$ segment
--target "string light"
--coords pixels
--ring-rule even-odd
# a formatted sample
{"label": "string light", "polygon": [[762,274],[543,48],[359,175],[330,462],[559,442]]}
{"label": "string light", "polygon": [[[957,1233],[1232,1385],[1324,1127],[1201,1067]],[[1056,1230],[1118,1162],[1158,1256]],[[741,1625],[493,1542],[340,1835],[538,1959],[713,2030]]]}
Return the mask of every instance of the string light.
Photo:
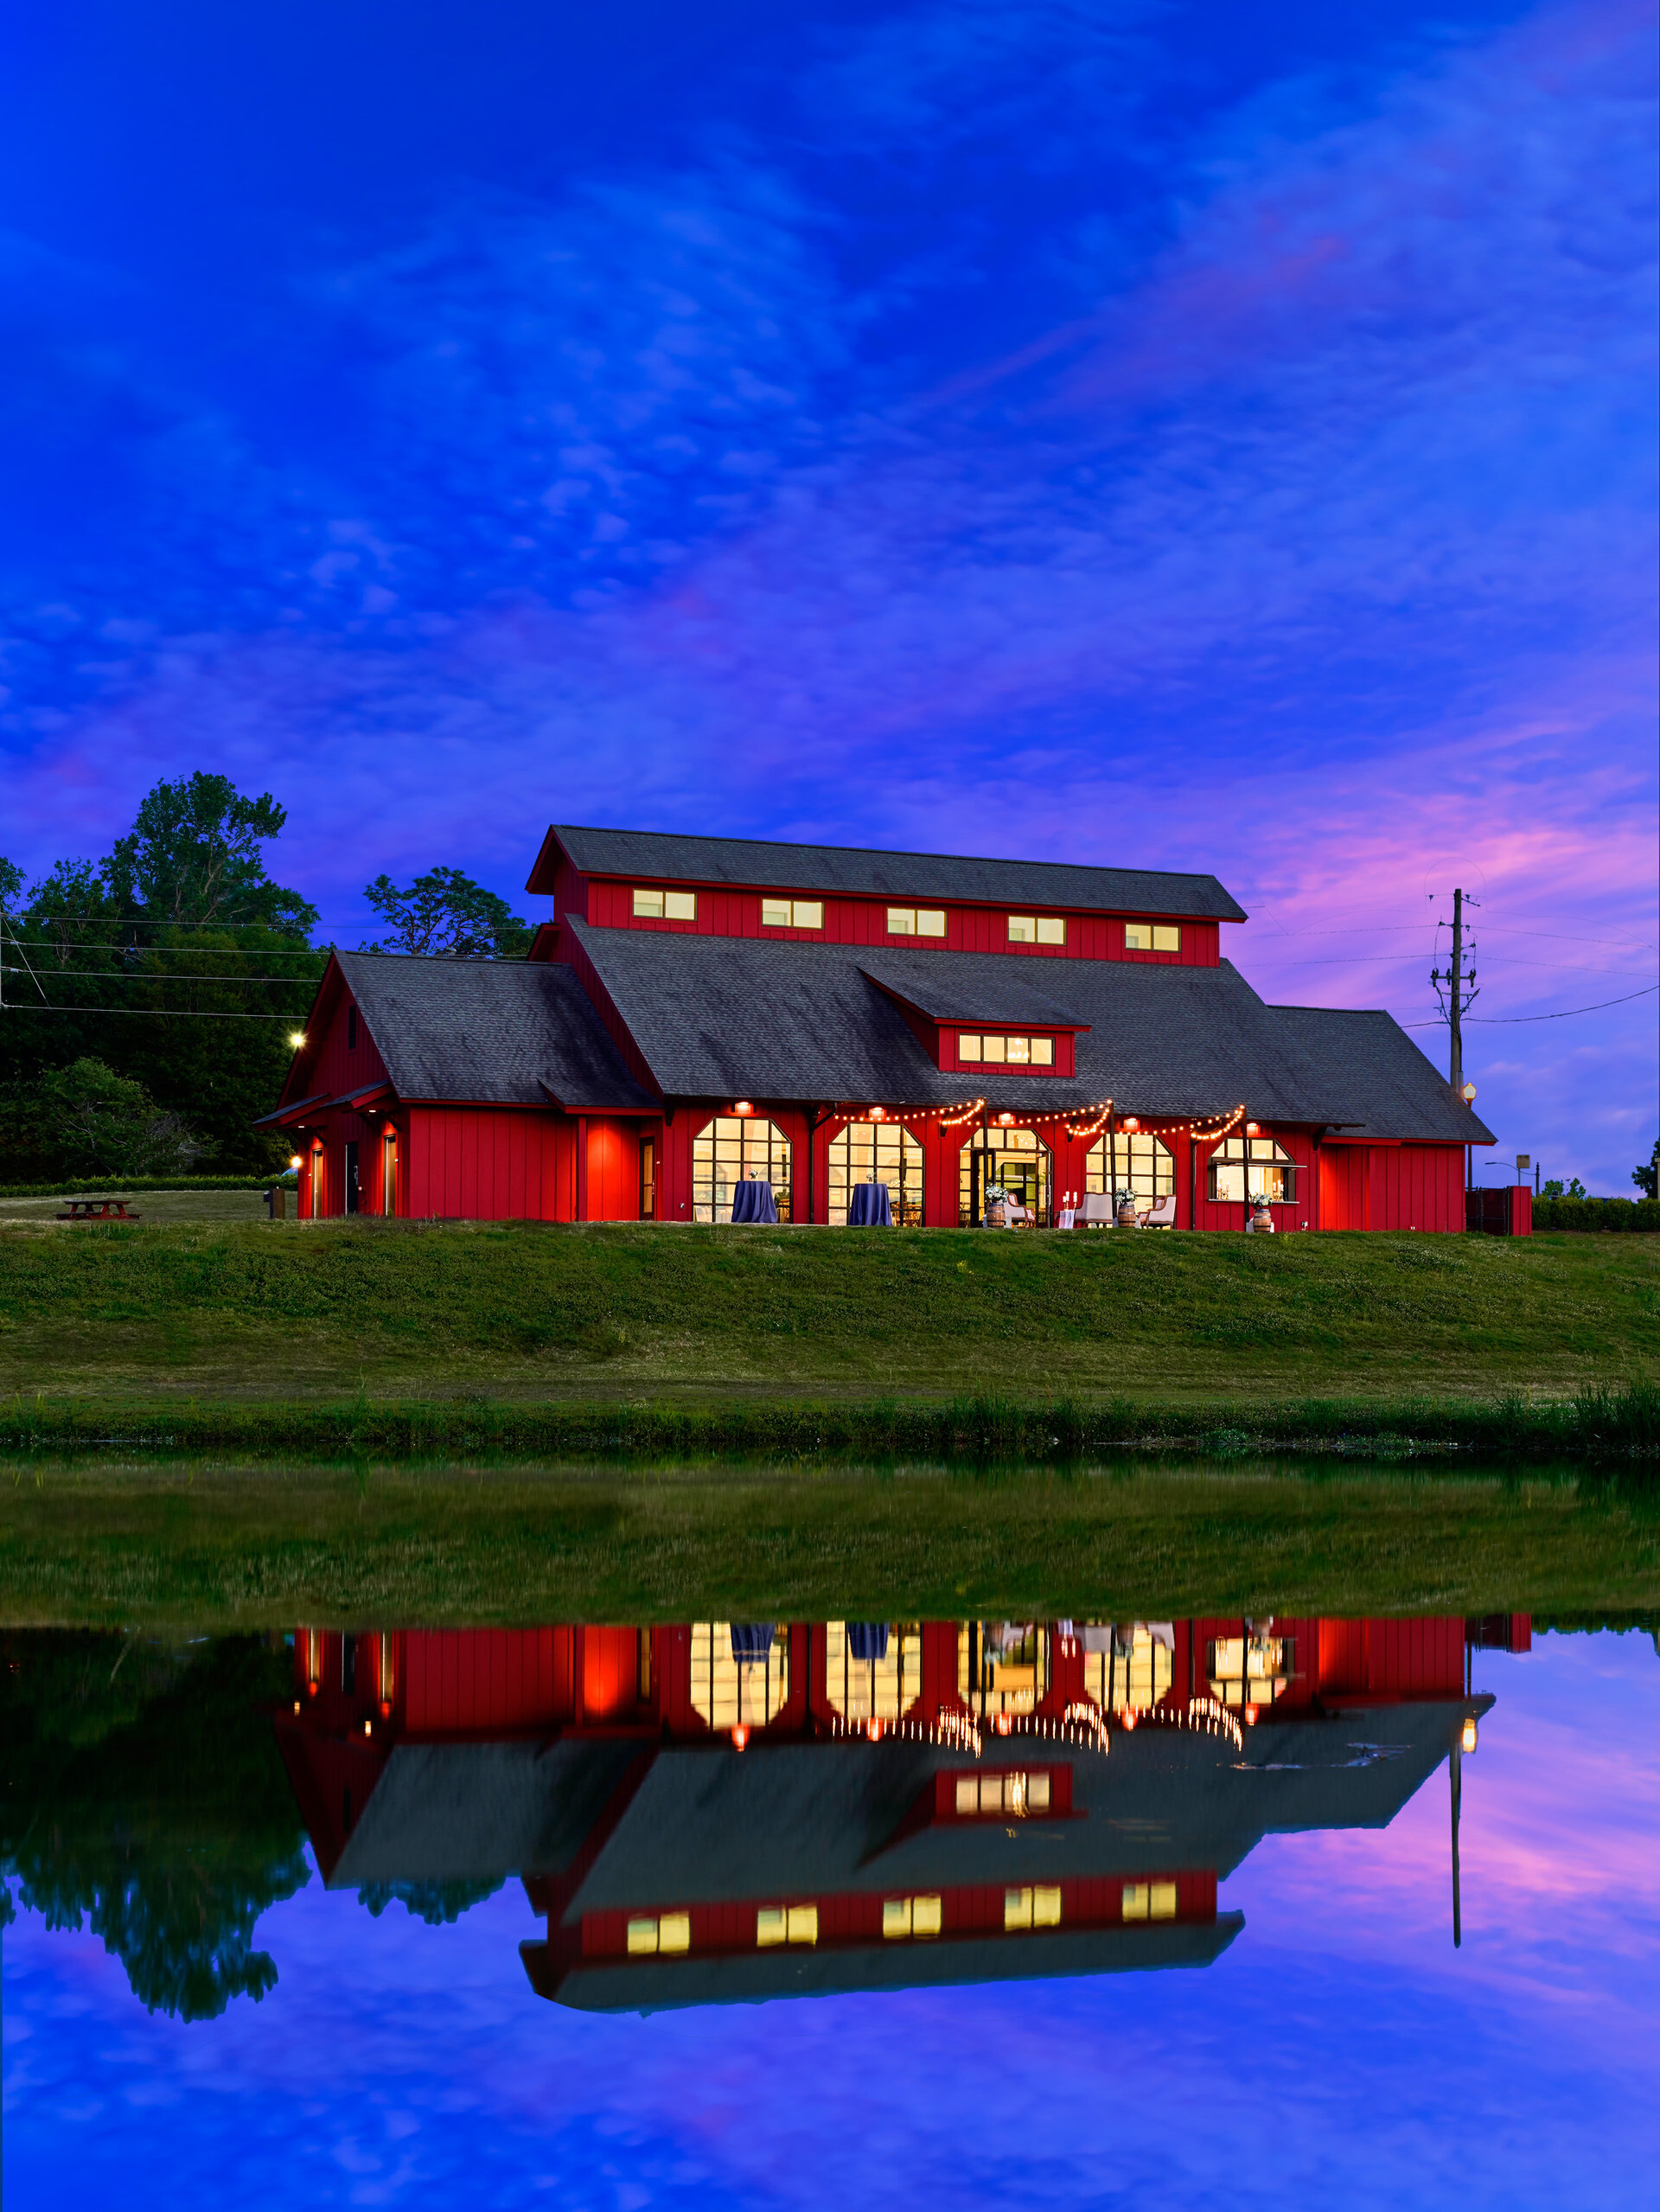
{"label": "string light", "polygon": [[[895,1119],[908,1124],[935,1123],[940,1131],[964,1128],[986,1113],[987,1101],[982,1096],[956,1106],[929,1108],[891,1103],[873,1105],[841,1103],[827,1116],[823,1127],[833,1121],[879,1122]],[[1068,1141],[1090,1142],[1107,1131],[1116,1102],[1109,1097],[1095,1104],[1033,1113],[1000,1109],[995,1119],[996,1128],[1032,1128],[1061,1123]],[[1186,1136],[1199,1144],[1223,1139],[1244,1121],[1248,1109],[1242,1103],[1222,1116],[1181,1121],[1154,1118],[1151,1133],[1161,1137]],[[1145,1125],[1140,1118],[1127,1115],[1119,1126],[1124,1135],[1141,1133]],[[746,1100],[735,1105],[734,1113],[750,1114],[756,1109]]]}

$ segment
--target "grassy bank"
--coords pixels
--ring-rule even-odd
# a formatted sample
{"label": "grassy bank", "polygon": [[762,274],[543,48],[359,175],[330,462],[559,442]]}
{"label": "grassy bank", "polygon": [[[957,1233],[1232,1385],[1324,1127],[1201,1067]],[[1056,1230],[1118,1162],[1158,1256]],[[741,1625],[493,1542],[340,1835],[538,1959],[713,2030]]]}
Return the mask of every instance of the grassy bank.
{"label": "grassy bank", "polygon": [[1660,1500],[1614,1481],[1313,1471],[1286,1462],[1241,1472],[1179,1461],[1155,1468],[1129,1458],[1057,1472],[747,1466],[603,1468],[450,1466],[258,1467],[226,1460],[54,1461],[42,1457],[0,1488],[0,1619],[12,1625],[291,1628],[301,1621],[377,1626],[714,1618],[1166,1617],[1181,1614],[1482,1613],[1504,1610],[1645,1615],[1660,1605]]}
{"label": "grassy bank", "polygon": [[1618,1390],[1593,1385],[1566,1399],[1308,1399],[1152,1403],[1125,1398],[1029,1403],[980,1397],[952,1401],[739,1398],[723,1405],[383,1400],[363,1395],[342,1403],[208,1401],[163,1403],[20,1397],[0,1407],[0,1454],[119,1448],[169,1452],[233,1450],[269,1458],[520,1456],[553,1459],[718,1455],[822,1463],[850,1457],[1057,1467],[1128,1448],[1154,1457],[1194,1453],[1234,1460],[1285,1453],[1382,1459],[1473,1457],[1510,1467],[1551,1462],[1625,1462],[1635,1479],[1660,1482],[1660,1388],[1639,1384]]}
{"label": "grassy bank", "polygon": [[409,1399],[677,1404],[878,1396],[941,1403],[962,1396],[1247,1407],[1319,1397],[1375,1400],[1566,1397],[1587,1384],[1660,1378],[1660,1249],[1644,1237],[1052,1236],[475,1224],[161,1222],[87,1228],[15,1220],[0,1223],[0,1392],[90,1402]]}

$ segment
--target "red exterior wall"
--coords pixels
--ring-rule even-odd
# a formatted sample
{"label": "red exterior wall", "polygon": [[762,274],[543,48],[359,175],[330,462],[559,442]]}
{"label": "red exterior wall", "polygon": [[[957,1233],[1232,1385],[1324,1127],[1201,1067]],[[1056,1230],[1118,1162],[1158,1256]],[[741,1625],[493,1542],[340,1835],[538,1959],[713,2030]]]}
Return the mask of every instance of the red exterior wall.
{"label": "red exterior wall", "polygon": [[[1042,911],[1063,915],[1068,924],[1064,946],[1009,943],[1006,908],[964,905],[897,895],[891,900],[824,897],[808,885],[769,892],[768,897],[821,898],[825,927],[816,931],[762,927],[762,892],[685,883],[697,892],[698,915],[690,922],[635,918],[631,898],[636,879],[584,879],[562,867],[555,895],[557,915],[576,912],[597,926],[639,929],[671,934],[725,936],[850,944],[876,948],[967,950],[1046,958],[1127,959],[1156,964],[1215,967],[1220,960],[1219,924],[1205,920],[1181,921],[1182,945],[1177,953],[1125,952],[1123,916],[1086,914],[1059,907]],[[948,926],[944,939],[888,935],[885,921],[889,905],[943,905]],[[654,888],[672,879],[639,879]],[[1171,917],[1128,917],[1168,922]]]}
{"label": "red exterior wall", "polygon": [[572,1219],[578,1218],[576,1124],[566,1116],[533,1109],[417,1106],[408,1109],[407,1211],[413,1218],[438,1217],[477,1219]]}

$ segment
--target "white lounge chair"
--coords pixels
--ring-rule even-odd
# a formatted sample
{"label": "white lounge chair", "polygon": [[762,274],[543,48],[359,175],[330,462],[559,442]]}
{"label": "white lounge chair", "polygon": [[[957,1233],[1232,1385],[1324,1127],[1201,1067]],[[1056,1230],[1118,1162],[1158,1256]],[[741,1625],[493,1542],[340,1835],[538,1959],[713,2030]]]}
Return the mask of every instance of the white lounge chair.
{"label": "white lounge chair", "polygon": [[1138,1213],[1138,1224],[1143,1228],[1174,1227],[1176,1221],[1176,1199],[1173,1192],[1151,1207]]}

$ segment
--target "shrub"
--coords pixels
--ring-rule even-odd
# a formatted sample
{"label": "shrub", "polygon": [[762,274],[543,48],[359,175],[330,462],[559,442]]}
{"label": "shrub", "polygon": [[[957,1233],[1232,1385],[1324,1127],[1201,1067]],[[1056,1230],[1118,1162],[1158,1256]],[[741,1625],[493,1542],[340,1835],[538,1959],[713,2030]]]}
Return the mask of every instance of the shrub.
{"label": "shrub", "polygon": [[1533,1224],[1536,1231],[1562,1231],[1582,1232],[1660,1231],[1660,1200],[1541,1196],[1533,1201]]}

